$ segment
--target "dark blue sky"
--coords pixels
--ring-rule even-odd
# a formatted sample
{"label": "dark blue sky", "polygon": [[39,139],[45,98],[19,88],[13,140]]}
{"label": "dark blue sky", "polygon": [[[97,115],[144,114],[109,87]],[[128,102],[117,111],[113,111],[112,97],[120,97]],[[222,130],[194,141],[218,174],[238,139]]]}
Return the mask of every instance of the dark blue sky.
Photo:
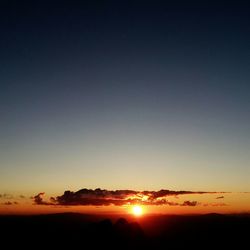
{"label": "dark blue sky", "polygon": [[[169,4],[165,1],[86,1],[1,1],[0,27],[1,31],[0,48],[0,136],[1,140],[0,181],[4,190],[11,190],[14,182],[19,184],[14,187],[19,189],[22,182],[40,186],[47,180],[49,189],[59,189],[65,184],[76,188],[84,181],[88,187],[125,187],[130,185],[134,188],[156,188],[160,185],[184,188],[201,188],[244,189],[250,188],[245,179],[249,174],[250,84],[250,8],[248,4],[224,2],[213,4],[205,1]],[[130,175],[132,170],[141,177],[138,184]],[[72,177],[68,177],[69,169],[73,170]],[[52,182],[51,175],[55,177]]]}

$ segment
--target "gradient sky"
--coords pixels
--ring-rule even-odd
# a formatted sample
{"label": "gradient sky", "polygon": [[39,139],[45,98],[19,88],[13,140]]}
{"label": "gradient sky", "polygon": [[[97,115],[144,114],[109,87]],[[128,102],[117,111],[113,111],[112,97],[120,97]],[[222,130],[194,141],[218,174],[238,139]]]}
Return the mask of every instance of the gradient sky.
{"label": "gradient sky", "polygon": [[164,1],[108,1],[1,1],[0,6],[0,66],[0,193],[33,195],[39,192],[45,192],[54,195],[68,189],[75,191],[83,187],[92,188],[150,190],[168,189],[242,192],[250,191],[250,135],[250,6],[230,3],[212,4],[204,1],[194,4],[186,1],[170,4]]}

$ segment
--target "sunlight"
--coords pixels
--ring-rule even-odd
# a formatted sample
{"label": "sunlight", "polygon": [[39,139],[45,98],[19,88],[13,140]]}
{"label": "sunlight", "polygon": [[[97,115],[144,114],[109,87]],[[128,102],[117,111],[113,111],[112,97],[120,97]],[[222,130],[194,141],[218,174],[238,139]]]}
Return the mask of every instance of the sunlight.
{"label": "sunlight", "polygon": [[135,205],[137,206],[133,206],[132,211],[135,216],[141,216],[143,214],[143,210],[141,206]]}

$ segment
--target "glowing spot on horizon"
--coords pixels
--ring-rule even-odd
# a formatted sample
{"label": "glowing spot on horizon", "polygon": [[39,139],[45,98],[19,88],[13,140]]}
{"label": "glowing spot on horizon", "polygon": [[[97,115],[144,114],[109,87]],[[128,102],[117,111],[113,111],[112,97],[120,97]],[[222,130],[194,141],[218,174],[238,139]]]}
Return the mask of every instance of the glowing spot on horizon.
{"label": "glowing spot on horizon", "polygon": [[135,216],[141,216],[143,214],[143,210],[141,206],[135,205],[137,206],[133,206],[132,211]]}

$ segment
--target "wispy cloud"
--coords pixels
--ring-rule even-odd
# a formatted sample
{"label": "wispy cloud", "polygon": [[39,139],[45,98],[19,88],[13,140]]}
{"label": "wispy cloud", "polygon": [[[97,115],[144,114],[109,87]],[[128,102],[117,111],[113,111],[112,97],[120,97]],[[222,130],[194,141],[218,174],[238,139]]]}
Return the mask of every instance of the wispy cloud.
{"label": "wispy cloud", "polygon": [[224,199],[224,196],[219,196],[217,197],[215,198],[217,199]]}
{"label": "wispy cloud", "polygon": [[24,199],[27,197],[21,194],[19,195],[14,195],[7,193],[3,193],[1,194],[0,195],[0,199],[10,200],[13,199]]}
{"label": "wispy cloud", "polygon": [[13,195],[5,193],[4,194],[0,194],[0,198],[5,199],[13,199]]}
{"label": "wispy cloud", "polygon": [[19,203],[15,201],[13,202],[8,201],[1,204],[6,205],[17,205]]}
{"label": "wispy cloud", "polygon": [[202,205],[206,207],[206,206],[219,207],[224,206],[228,206],[228,204],[222,202],[219,202],[215,203],[202,203]]}

